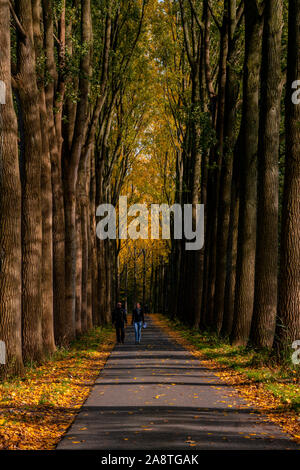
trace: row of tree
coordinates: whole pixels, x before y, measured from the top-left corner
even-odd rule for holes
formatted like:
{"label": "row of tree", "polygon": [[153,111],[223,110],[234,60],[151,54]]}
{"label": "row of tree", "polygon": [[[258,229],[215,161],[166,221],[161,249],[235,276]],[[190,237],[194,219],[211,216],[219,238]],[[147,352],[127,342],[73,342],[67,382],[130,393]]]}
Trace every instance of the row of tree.
{"label": "row of tree", "polygon": [[102,202],[114,202],[118,197],[126,171],[135,152],[137,133],[143,121],[146,106],[138,92],[144,79],[139,39],[143,36],[145,1],[41,0],[0,0],[0,81],[5,84],[5,104],[0,105],[0,321],[0,338],[6,345],[6,364],[1,366],[1,375],[21,373],[24,363],[41,360],[54,351],[57,346],[65,345],[94,325],[105,323],[110,317],[112,294],[112,282],[116,247],[113,241],[101,241],[96,239],[96,207]]}
{"label": "row of tree", "polygon": [[167,272],[168,281],[162,280],[165,292],[172,292],[168,308],[170,313],[197,328],[210,329],[221,335],[229,337],[234,345],[245,345],[249,342],[257,348],[275,348],[279,354],[290,348],[293,340],[300,338],[300,234],[299,123],[300,109],[296,81],[300,76],[300,2],[276,0],[224,0],[224,2],[184,0],[175,2],[164,1],[159,14],[160,21],[166,21],[168,27],[160,37],[161,45],[159,58],[165,70],[164,77],[168,105],[177,128],[177,140],[181,144],[174,146],[177,164],[174,202],[181,204],[205,203],[205,244],[201,251],[185,251],[185,241],[173,240]]}
{"label": "row of tree", "polygon": [[[297,83],[299,78],[300,0],[226,0],[222,2],[186,0],[1,0],[0,5],[0,83],[5,85],[5,104],[0,104],[0,338],[6,344],[7,362],[1,366],[1,374],[19,373],[27,362],[38,361],[92,327],[109,322],[112,303],[122,296],[132,304],[138,300],[149,303],[154,311],[166,311],[193,326],[212,330],[231,339],[233,344],[244,345],[250,342],[257,347],[275,348],[280,354],[300,337],[299,265],[300,261],[299,188],[300,172],[299,105]],[[130,202],[194,204],[193,224],[197,217],[195,203],[205,204],[205,245],[200,251],[185,251],[185,240],[99,240],[96,236],[96,207],[103,202],[116,205],[120,194],[127,195]]]}

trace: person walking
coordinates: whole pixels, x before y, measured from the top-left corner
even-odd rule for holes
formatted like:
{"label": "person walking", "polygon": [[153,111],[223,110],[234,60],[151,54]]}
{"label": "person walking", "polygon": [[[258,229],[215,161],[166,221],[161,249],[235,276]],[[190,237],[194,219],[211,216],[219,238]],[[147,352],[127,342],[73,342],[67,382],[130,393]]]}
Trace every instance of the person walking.
{"label": "person walking", "polygon": [[139,302],[136,302],[136,307],[133,311],[132,316],[132,324],[134,325],[135,335],[135,344],[139,344],[141,340],[141,332],[142,326],[144,322],[144,313]]}
{"label": "person walking", "polygon": [[122,307],[122,306],[121,302],[118,302],[116,306],[116,307],[112,313],[112,324],[115,326],[116,332],[117,343],[120,344],[120,343],[124,344],[125,336],[125,322],[127,325],[127,317],[126,312]]}

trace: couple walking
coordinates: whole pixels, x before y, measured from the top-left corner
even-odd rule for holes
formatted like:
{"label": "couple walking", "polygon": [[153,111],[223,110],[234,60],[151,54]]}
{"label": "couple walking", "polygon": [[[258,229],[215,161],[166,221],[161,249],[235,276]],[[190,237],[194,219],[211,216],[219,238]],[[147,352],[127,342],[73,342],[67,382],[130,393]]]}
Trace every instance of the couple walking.
{"label": "couple walking", "polygon": [[[118,302],[116,307],[113,312],[112,317],[112,322],[116,328],[116,332],[117,342],[124,344],[125,334],[125,322],[127,325],[127,317],[126,310],[122,308],[121,302]],[[138,301],[132,313],[132,325],[134,325],[135,337],[135,344],[139,344],[141,340],[141,330],[144,323],[145,325],[144,311],[148,314],[146,305],[144,310]]]}

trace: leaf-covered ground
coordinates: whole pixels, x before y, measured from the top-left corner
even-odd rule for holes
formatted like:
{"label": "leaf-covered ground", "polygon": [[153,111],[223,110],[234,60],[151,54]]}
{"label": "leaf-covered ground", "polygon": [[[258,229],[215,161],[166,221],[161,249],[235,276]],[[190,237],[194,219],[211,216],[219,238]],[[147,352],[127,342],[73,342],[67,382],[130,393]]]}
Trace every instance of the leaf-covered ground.
{"label": "leaf-covered ground", "polygon": [[[94,382],[103,366],[115,343],[115,332],[110,328],[96,328],[74,343],[69,350],[58,350],[48,362],[38,367],[28,367],[25,374],[19,378],[0,383],[0,449],[25,449],[29,450],[44,449],[50,450],[54,448],[71,423],[86,399]],[[212,369],[223,380],[233,385],[240,394],[252,405],[263,412],[265,416],[280,425],[296,439],[300,442],[300,420],[299,416],[300,406],[299,368],[281,368],[273,364],[266,363],[266,359],[245,348],[235,348],[209,334],[201,334],[196,330],[192,330],[177,322],[172,322],[161,315],[154,315],[153,320],[170,335],[204,362],[205,366]]]}
{"label": "leaf-covered ground", "polygon": [[162,315],[153,315],[153,320],[170,335],[202,361],[206,367],[213,369],[218,377],[234,386],[238,393],[246,399],[250,406],[254,406],[264,414],[267,420],[271,420],[281,426],[285,431],[290,433],[296,441],[300,443],[300,366],[291,366],[280,367],[269,358],[250,349],[239,347],[234,347],[212,335],[200,333],[198,330],[189,328],[177,321],[172,321]]}
{"label": "leaf-covered ground", "polygon": [[51,359],[41,366],[28,368],[22,377],[0,383],[0,449],[14,450],[18,449],[29,450],[53,449],[71,423],[86,399],[92,386],[114,345],[115,333],[111,328],[95,328],[79,340],[73,343],[69,350],[58,350]]}

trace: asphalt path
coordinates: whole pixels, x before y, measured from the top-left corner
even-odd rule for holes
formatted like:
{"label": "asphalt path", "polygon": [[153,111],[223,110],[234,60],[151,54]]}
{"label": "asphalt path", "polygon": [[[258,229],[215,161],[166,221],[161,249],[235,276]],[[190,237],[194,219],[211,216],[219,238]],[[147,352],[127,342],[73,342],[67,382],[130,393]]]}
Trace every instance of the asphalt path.
{"label": "asphalt path", "polygon": [[115,346],[93,387],[89,396],[74,422],[58,445],[56,449],[91,450],[161,450],[210,449],[251,450],[299,449],[299,445],[292,441],[289,435],[282,431],[280,427],[269,421],[241,397],[234,388],[221,381],[212,371],[204,367],[202,363],[152,322],[149,318],[147,328],[143,330],[141,344],[135,345],[133,327],[129,326],[126,331],[125,344]]}

